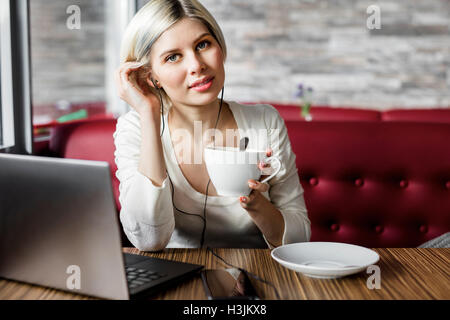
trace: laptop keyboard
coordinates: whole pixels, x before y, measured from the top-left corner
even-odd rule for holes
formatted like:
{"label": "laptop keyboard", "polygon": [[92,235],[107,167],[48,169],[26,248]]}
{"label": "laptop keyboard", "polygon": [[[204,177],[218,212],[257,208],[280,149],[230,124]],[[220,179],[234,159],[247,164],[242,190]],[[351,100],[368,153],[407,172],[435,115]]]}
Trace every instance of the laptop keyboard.
{"label": "laptop keyboard", "polygon": [[156,280],[158,280],[167,276],[167,274],[153,271],[147,269],[143,269],[131,267],[125,267],[129,289],[133,289],[137,288],[141,286],[145,286]]}

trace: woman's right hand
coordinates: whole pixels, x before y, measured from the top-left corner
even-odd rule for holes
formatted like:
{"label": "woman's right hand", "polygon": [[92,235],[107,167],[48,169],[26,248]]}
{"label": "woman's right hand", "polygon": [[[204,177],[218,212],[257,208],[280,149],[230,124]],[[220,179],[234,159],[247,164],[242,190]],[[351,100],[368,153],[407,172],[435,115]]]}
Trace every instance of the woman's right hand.
{"label": "woman's right hand", "polygon": [[139,76],[135,76],[135,81],[132,80],[133,76],[132,73],[134,72],[138,73],[138,70],[143,67],[141,63],[133,62],[125,62],[116,70],[115,77],[119,97],[126,102],[136,111],[142,116],[146,113],[151,112],[154,114],[160,114],[160,102],[158,97],[148,89],[148,85],[145,81],[145,79],[141,79]]}

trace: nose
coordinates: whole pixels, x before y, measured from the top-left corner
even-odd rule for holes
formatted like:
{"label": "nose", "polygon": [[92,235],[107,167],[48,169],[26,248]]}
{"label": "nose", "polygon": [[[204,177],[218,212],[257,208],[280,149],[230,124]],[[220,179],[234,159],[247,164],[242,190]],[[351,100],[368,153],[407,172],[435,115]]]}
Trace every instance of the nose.
{"label": "nose", "polygon": [[189,60],[189,71],[190,75],[200,74],[206,69],[206,65],[205,64],[198,53],[194,53]]}

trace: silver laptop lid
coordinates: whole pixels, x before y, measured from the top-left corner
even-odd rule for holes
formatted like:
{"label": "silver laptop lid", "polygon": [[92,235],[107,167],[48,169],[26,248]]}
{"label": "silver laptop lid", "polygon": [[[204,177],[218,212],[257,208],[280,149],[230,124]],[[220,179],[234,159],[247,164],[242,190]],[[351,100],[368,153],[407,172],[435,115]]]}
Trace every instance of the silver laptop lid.
{"label": "silver laptop lid", "polygon": [[0,277],[56,288],[72,292],[113,299],[129,299],[122,252],[119,224],[114,201],[109,168],[106,162],[4,154],[0,154]]}

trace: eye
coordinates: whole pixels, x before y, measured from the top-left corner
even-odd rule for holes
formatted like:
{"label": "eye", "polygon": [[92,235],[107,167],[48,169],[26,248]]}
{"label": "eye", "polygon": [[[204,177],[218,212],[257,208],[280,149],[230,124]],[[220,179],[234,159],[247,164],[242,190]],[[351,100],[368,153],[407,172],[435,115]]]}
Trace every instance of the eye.
{"label": "eye", "polygon": [[177,54],[173,54],[169,56],[165,59],[167,62],[176,62],[177,59],[175,58],[179,55]]}
{"label": "eye", "polygon": [[204,40],[200,42],[197,46],[197,48],[201,49],[199,50],[205,49],[208,45],[209,47],[210,41],[206,40]]}

